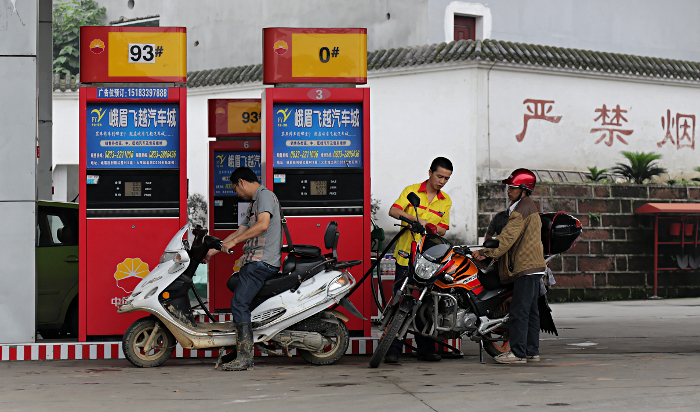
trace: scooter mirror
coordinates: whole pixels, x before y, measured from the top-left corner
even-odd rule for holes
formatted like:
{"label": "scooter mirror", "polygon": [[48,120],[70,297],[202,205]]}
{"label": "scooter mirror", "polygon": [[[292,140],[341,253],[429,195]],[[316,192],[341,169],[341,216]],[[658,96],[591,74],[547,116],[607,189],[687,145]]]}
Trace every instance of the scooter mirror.
{"label": "scooter mirror", "polygon": [[500,242],[498,239],[494,238],[489,238],[483,243],[483,247],[486,248],[498,248],[500,244]]}
{"label": "scooter mirror", "polygon": [[415,208],[417,208],[420,204],[420,198],[413,192],[412,192],[408,194],[407,198],[411,205]]}

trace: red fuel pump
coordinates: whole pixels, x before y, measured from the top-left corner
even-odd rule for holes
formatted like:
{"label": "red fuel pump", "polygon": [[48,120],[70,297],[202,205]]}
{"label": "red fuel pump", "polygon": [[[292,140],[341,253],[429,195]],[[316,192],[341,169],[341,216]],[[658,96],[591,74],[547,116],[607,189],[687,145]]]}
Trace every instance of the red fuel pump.
{"label": "red fuel pump", "polygon": [[[231,187],[230,178],[232,172],[238,167],[243,166],[250,167],[260,179],[261,167],[260,140],[249,141],[217,141],[209,143],[210,168],[209,173],[209,224],[210,234],[220,239],[224,239],[238,229],[239,223],[248,206],[246,202],[240,202],[238,197]],[[235,247],[233,255],[219,254],[208,263],[208,289],[209,307],[210,311],[229,312],[232,294],[226,286],[227,281],[232,273],[240,269],[238,261],[242,255],[243,242]]]}
{"label": "red fuel pump", "polygon": [[[371,213],[369,88],[354,88],[354,84],[366,84],[366,29],[264,28],[263,33],[263,83],[276,85],[263,91],[263,118],[265,122],[262,138],[263,178],[267,187],[274,191],[282,206],[295,244],[321,245],[325,228],[330,221],[337,221],[340,235],[337,251],[341,260],[362,260],[363,264],[350,272],[358,281],[370,267],[370,251]],[[367,320],[371,315],[371,282],[364,282],[350,298]],[[370,336],[370,323],[351,316],[348,327],[355,336]]]}
{"label": "red fuel pump", "polygon": [[80,32],[81,55],[80,122],[80,216],[79,339],[84,342],[89,337],[121,335],[139,315],[117,315],[117,307],[158,262],[165,246],[176,231],[187,222],[186,139],[186,97],[185,28],[107,27],[81,27]]}

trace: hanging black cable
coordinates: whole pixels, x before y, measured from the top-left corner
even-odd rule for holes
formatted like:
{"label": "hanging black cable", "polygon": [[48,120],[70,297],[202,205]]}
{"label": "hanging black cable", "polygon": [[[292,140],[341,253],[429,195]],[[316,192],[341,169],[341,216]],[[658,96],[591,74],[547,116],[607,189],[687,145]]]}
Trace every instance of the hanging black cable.
{"label": "hanging black cable", "polygon": [[[381,260],[395,243],[402,234],[408,229],[405,225],[389,243],[382,252],[376,261],[351,290],[345,297],[346,299],[350,296],[355,292],[368,276],[372,274],[373,271],[381,261]],[[384,312],[384,305],[380,304],[377,294],[372,284],[373,293],[373,297],[377,306],[380,310],[380,312]],[[386,303],[386,300],[383,293],[383,289],[380,287],[382,298]],[[335,304],[332,309],[334,309],[339,305]],[[380,284],[381,286],[381,277],[379,277]]]}

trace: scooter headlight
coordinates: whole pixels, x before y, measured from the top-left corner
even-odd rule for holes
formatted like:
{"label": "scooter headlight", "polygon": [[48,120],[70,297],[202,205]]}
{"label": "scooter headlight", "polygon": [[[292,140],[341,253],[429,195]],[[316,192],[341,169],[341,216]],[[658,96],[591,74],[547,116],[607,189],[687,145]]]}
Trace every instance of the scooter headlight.
{"label": "scooter headlight", "polygon": [[332,293],[337,290],[350,285],[352,283],[346,274],[343,274],[337,278],[329,285],[328,290],[329,293]]}
{"label": "scooter headlight", "polygon": [[170,261],[172,261],[178,253],[176,252],[164,252],[161,256],[159,262],[160,264]]}
{"label": "scooter headlight", "polygon": [[442,264],[431,262],[422,256],[419,253],[416,257],[416,261],[414,269],[416,277],[426,280],[429,279],[438,271]]}

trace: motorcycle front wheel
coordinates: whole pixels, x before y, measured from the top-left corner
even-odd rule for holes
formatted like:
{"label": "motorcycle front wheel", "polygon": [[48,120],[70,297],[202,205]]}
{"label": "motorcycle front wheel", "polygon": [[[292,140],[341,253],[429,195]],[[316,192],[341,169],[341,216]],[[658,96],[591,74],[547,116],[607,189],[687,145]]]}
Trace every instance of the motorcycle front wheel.
{"label": "motorcycle front wheel", "polygon": [[[153,367],[160,366],[170,358],[175,349],[176,341],[172,334],[161,322],[154,318],[150,317],[137,320],[128,328],[123,337],[122,344],[122,348],[126,358],[129,362],[138,367]],[[146,345],[151,346],[146,349]]]}
{"label": "motorcycle front wheel", "polygon": [[380,340],[376,350],[374,352],[370,361],[370,365],[373,369],[378,367],[391,346],[394,339],[400,330],[408,314],[404,311],[398,310],[393,318],[385,330]]}
{"label": "motorcycle front wheel", "polygon": [[301,357],[308,362],[315,365],[329,365],[338,361],[346,352],[349,345],[349,333],[344,321],[338,320],[337,334],[334,336],[324,336],[328,344],[322,349],[316,352],[298,349],[298,352]]}

